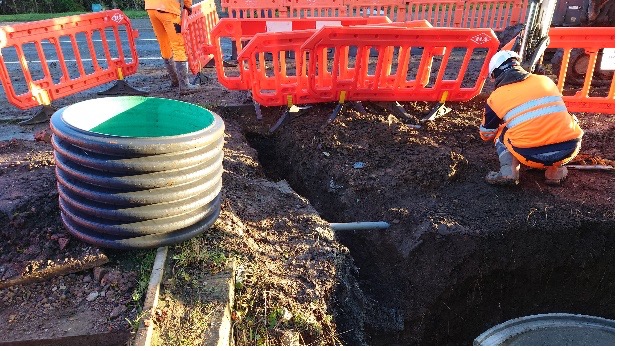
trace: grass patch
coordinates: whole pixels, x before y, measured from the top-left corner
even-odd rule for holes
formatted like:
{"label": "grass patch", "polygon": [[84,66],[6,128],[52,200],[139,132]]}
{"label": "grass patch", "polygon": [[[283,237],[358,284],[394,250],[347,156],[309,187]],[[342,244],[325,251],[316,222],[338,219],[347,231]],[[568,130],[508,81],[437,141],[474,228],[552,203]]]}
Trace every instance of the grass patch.
{"label": "grass patch", "polygon": [[142,252],[136,256],[139,262],[138,266],[136,270],[138,274],[136,286],[132,294],[132,301],[136,303],[141,302],[143,298],[149,283],[152,270],[154,262],[156,255],[156,250],[149,250],[151,251]]}
{"label": "grass patch", "polygon": [[216,229],[212,228],[207,233],[175,245],[171,247],[168,256],[169,261],[162,283],[162,292],[160,296],[160,303],[156,312],[153,345],[196,346],[204,345],[206,338],[213,333],[212,327],[220,320],[213,320],[217,316],[216,312],[223,310],[228,292],[219,280],[210,280],[214,275],[223,271],[228,264],[229,258],[226,252],[217,245],[218,238],[225,234]]}
{"label": "grass patch", "polygon": [[182,271],[196,268],[200,270],[205,270],[214,273],[221,270],[225,266],[227,259],[226,254],[219,248],[210,246],[210,244],[201,238],[194,238],[180,244],[174,248],[174,252],[172,256],[173,264],[174,268]]}
{"label": "grass patch", "polygon": [[157,309],[155,319],[156,327],[154,331],[153,346],[202,346],[204,343],[205,334],[210,327],[213,311],[218,308],[216,303],[205,301],[195,301],[189,305],[180,300],[173,294],[167,292],[162,295],[163,307]]}
{"label": "grass patch", "polygon": [[[89,12],[66,12],[64,13],[29,13],[9,15],[0,15],[0,22],[27,22],[43,20],[56,18],[77,15],[83,14]],[[127,10],[122,12],[131,19],[135,19],[148,18],[146,11],[140,10]]]}

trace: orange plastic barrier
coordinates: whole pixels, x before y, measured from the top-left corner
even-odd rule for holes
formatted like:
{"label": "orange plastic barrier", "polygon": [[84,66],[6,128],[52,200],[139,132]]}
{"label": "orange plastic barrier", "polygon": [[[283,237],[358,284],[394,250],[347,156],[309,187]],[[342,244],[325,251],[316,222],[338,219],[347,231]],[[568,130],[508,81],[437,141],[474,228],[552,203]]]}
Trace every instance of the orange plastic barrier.
{"label": "orange plastic barrier", "polygon": [[[602,49],[609,48],[615,48],[615,27],[590,27],[576,28],[568,27],[562,28],[556,27],[549,30],[550,42],[548,48],[554,48],[563,49],[563,56],[557,84],[559,89],[565,94],[563,98],[569,111],[574,112],[593,112],[615,114],[615,70],[612,75],[611,82],[603,87],[604,92],[598,91],[596,96],[589,96],[593,91],[593,85],[595,73],[601,64],[599,58]],[[588,56],[583,85],[575,94],[566,95],[565,88],[565,82],[569,60],[572,49],[584,49],[584,54]],[[597,90],[601,90],[599,86]]]}
{"label": "orange plastic barrier", "polygon": [[524,23],[526,17],[527,5],[527,0],[465,0],[463,15],[461,22],[461,27],[466,28],[491,28],[495,30],[503,30],[507,27],[520,23]]}
{"label": "orange plastic barrier", "polygon": [[344,4],[347,6],[348,16],[386,16],[392,20],[395,21],[401,20],[404,8],[404,4],[403,0],[344,0]]}
{"label": "orange plastic barrier", "polygon": [[404,6],[403,15],[398,19],[407,21],[424,19],[431,23],[434,27],[453,27],[457,28],[461,27],[462,18],[465,5],[465,0],[417,0],[413,1],[408,1]]}
{"label": "orange plastic barrier", "polygon": [[[492,29],[418,28],[407,28],[392,26],[357,26],[353,27],[325,27],[319,30],[302,46],[302,50],[311,51],[309,69],[310,90],[322,99],[333,101],[466,101],[479,94],[485,81],[488,62],[499,46],[499,42]],[[344,61],[353,46],[357,46],[358,51],[353,64],[348,60]],[[323,53],[327,49],[334,50],[334,63],[330,64]],[[371,49],[378,51],[378,57],[375,63],[369,59]],[[433,62],[433,57],[441,57],[439,61]]]}
{"label": "orange plastic barrier", "polygon": [[[131,22],[120,10],[105,11],[0,27],[0,77],[9,102],[22,110],[42,105],[50,105],[51,101],[113,81],[136,72],[138,65],[138,57],[135,44],[138,32],[132,29]],[[21,68],[21,74],[17,74],[6,66],[14,59],[18,61]],[[121,41],[121,34],[127,38]]]}
{"label": "orange plastic barrier", "polygon": [[[304,42],[314,34],[317,30],[302,30],[290,32],[257,34],[240,53],[239,58],[248,64],[249,81],[254,101],[264,106],[290,106],[294,104],[314,103],[328,100],[317,99],[308,89],[307,54],[300,49]],[[268,52],[274,58],[268,68],[265,56]],[[287,61],[293,61],[292,65],[287,65]]]}
{"label": "orange plastic barrier", "polygon": [[524,22],[526,18],[527,0],[456,0],[452,1],[442,0],[222,0],[222,7],[228,11],[230,17],[242,18],[293,17],[380,16],[386,16],[394,21],[428,20],[433,26],[471,28],[491,28],[495,30],[503,30],[509,26]]}
{"label": "orange plastic barrier", "polygon": [[213,0],[206,0],[192,6],[192,14],[187,17],[187,11],[183,10],[182,27],[182,33],[184,38],[186,51],[188,56],[188,65],[192,73],[197,74],[209,61],[213,59],[213,52],[204,50],[204,48],[212,48],[213,44],[211,37],[211,32],[219,20],[217,10]]}
{"label": "orange plastic barrier", "polygon": [[[315,34],[317,30],[304,30],[300,31],[273,33],[263,33],[255,35],[239,55],[239,59],[246,61],[249,68],[248,73],[254,101],[264,106],[280,106],[334,101],[331,96],[320,96],[309,90],[308,57],[313,55],[313,50],[307,51],[302,49],[302,45]],[[383,17],[385,23],[374,23],[368,25],[411,27],[431,27],[427,21],[418,21],[406,23],[389,23],[388,17]],[[339,51],[340,58],[338,62],[344,62],[348,60],[348,52]],[[264,58],[268,54],[273,56],[273,63],[269,66]],[[362,19],[351,22],[344,22],[345,25],[355,24],[362,25]],[[328,52],[324,50],[319,53],[327,61]],[[374,18],[368,20],[376,22]],[[292,51],[293,55],[286,55]]]}
{"label": "orange plastic barrier", "polygon": [[285,0],[285,4],[288,10],[288,17],[296,17],[300,18],[307,17],[343,17],[347,16],[347,8],[344,4],[343,0],[316,0],[312,1],[304,0]]}
{"label": "orange plastic barrier", "polygon": [[221,3],[222,9],[228,13],[229,17],[234,18],[264,18],[285,17],[287,12],[285,4],[285,0],[222,0]]}
{"label": "orange plastic barrier", "polygon": [[225,70],[223,54],[221,43],[229,39],[237,48],[237,52],[242,53],[242,41],[248,41],[260,33],[273,33],[306,30],[315,30],[324,26],[334,25],[343,26],[389,23],[389,18],[383,17],[363,18],[359,17],[351,18],[344,17],[335,19],[317,18],[283,18],[261,19],[245,19],[241,21],[233,18],[222,18],[210,33],[214,44],[213,48],[206,48],[207,51],[213,50],[215,67],[219,82],[228,89],[235,90],[247,90],[251,88],[251,74],[249,68],[242,59],[239,59],[238,69]]}

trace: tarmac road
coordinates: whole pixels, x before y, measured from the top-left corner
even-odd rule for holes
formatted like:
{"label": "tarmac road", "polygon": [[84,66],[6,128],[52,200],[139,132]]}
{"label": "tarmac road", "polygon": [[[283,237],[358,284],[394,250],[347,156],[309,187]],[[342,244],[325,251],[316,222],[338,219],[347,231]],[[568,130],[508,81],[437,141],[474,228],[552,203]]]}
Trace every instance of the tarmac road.
{"label": "tarmac road", "polygon": [[[161,60],[159,47],[149,20],[147,19],[137,19],[132,21],[132,25],[134,29],[138,30],[139,36],[136,41],[136,47],[139,62],[146,62],[156,60]],[[14,48],[2,49],[2,54],[11,72],[14,65],[17,71],[20,65]],[[72,52],[72,41],[68,38],[61,38],[60,45],[67,62],[75,62],[76,59]],[[27,59],[29,64],[41,64],[34,44],[23,46],[24,55]],[[84,35],[77,35],[76,42],[84,62],[90,61],[90,56]],[[52,44],[48,42],[43,42],[42,47],[46,57],[46,60],[50,63],[58,62],[58,56]],[[99,34],[95,33],[93,36],[93,42],[97,54],[97,58],[100,62],[104,62],[105,55],[101,46],[101,40]],[[107,31],[106,36],[109,41],[114,41],[113,36],[111,31]],[[125,46],[124,54],[130,56],[126,43]],[[121,33],[121,41],[126,41],[128,38]],[[113,55],[116,54],[115,50],[111,50]],[[4,25],[11,25],[6,23]]]}
{"label": "tarmac road", "polygon": [[[133,29],[137,30],[139,34],[136,40],[136,48],[138,56],[139,70],[148,69],[152,67],[162,67],[161,56],[158,44],[149,19],[131,19]],[[37,112],[38,108],[22,110],[12,105],[8,100],[4,89],[0,89],[0,141],[15,137],[31,139],[32,135],[28,130],[24,135],[21,127],[17,126],[15,122],[32,116]],[[0,52],[8,69],[12,85],[18,94],[22,94],[27,91],[26,81],[19,62],[15,48],[10,47],[1,50]],[[41,79],[43,75],[43,68],[36,47],[33,43],[28,43],[22,47],[29,71],[34,80]],[[68,68],[69,75],[73,78],[79,77],[78,72],[77,58],[73,51],[73,44],[69,37],[61,37],[60,46]],[[41,46],[45,56],[52,78],[55,82],[59,81],[62,74],[58,61],[58,54],[51,43],[44,41]],[[86,74],[94,72],[92,61],[85,35],[76,35],[76,46]],[[103,69],[107,68],[104,51],[99,33],[95,33],[92,40],[98,62]],[[132,58],[127,44],[127,36],[121,30],[120,37],[125,57]],[[113,36],[110,30],[104,35],[113,42],[110,44],[112,57],[117,57]],[[230,43],[222,43],[225,56],[230,50]],[[75,93],[72,97],[77,99],[89,91]],[[9,26],[13,23],[3,22],[0,26]],[[103,90],[102,86],[96,90]],[[134,75],[127,78],[134,78]]]}

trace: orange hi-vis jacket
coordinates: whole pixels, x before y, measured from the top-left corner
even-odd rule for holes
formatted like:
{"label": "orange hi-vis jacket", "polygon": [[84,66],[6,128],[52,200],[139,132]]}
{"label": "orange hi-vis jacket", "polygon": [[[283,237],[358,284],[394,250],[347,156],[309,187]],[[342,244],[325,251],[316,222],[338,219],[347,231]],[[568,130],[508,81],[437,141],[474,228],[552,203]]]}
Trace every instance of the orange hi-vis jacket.
{"label": "orange hi-vis jacket", "polygon": [[[181,8],[179,0],[145,0],[145,10],[158,10],[156,11],[171,13],[179,16],[181,12]],[[188,8],[192,6],[192,0],[183,0],[184,7],[188,7]]]}
{"label": "orange hi-vis jacket", "polygon": [[538,168],[545,166],[560,164],[562,160],[549,161],[548,163],[527,155],[543,155],[547,153],[559,153],[566,152],[562,159],[566,160],[573,157],[577,154],[583,132],[574,116],[568,112],[562,99],[562,95],[553,81],[547,76],[531,74],[525,80],[501,86],[494,91],[488,98],[484,117],[480,129],[480,135],[483,140],[500,139],[522,164]]}

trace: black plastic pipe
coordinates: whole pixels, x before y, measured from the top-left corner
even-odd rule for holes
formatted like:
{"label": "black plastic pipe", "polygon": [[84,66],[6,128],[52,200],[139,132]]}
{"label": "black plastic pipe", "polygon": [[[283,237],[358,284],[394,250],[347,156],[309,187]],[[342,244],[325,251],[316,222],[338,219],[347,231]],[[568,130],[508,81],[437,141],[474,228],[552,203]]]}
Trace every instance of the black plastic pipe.
{"label": "black plastic pipe", "polygon": [[224,123],[218,115],[199,106],[179,101],[150,97],[129,96],[125,97],[109,97],[84,101],[59,110],[51,116],[52,141],[56,163],[56,173],[62,222],[72,235],[95,246],[118,249],[152,248],[174,244],[191,238],[207,230],[219,216],[221,200]]}

